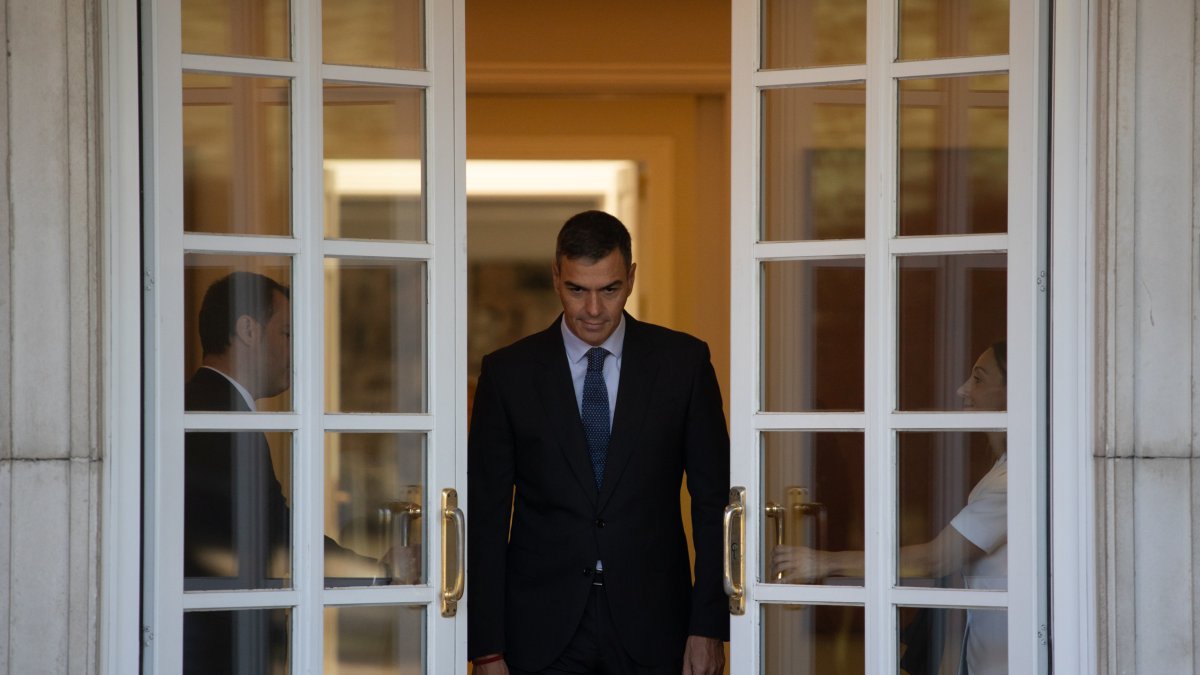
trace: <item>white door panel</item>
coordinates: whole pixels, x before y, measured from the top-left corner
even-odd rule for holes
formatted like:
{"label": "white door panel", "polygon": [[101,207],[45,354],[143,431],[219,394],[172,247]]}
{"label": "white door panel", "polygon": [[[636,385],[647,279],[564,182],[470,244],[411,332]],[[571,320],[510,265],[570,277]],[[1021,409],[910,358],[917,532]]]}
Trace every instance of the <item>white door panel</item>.
{"label": "white door panel", "polygon": [[[733,1],[731,365],[732,485],[745,488],[745,505],[728,517],[732,590],[744,590],[744,613],[733,615],[731,673],[955,672],[963,658],[978,672],[1044,672],[1046,600],[1045,389],[1046,3],[1034,0],[970,3],[866,0],[846,3]],[[991,391],[972,382],[976,358],[987,352],[1001,378]],[[944,533],[969,543],[954,550],[920,546]],[[794,562],[813,563],[802,576]]]}
{"label": "white door panel", "polygon": [[[226,653],[201,655],[234,672],[352,673],[368,667],[402,673],[465,672],[465,630],[456,617],[463,586],[461,515],[455,493],[465,478],[465,231],[463,179],[463,2],[270,0],[256,3],[184,0],[142,3],[144,141],[145,383],[144,617],[146,671],[174,674],[197,645],[219,645]],[[237,366],[220,366],[254,398],[255,410],[185,401],[187,382],[206,363],[203,332],[228,311],[201,315],[209,288],[229,273],[259,274],[287,289],[289,329],[270,333],[276,302],[246,331],[235,315],[236,337],[252,344],[258,334],[275,336]]]}

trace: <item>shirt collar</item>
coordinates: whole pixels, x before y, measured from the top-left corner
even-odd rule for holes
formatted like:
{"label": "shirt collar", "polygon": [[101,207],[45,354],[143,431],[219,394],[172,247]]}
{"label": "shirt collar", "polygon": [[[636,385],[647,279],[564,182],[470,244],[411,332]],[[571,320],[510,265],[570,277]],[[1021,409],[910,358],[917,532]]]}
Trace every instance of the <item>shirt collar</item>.
{"label": "shirt collar", "polygon": [[[560,321],[560,327],[568,360],[571,364],[586,358],[587,351],[594,347],[574,334],[567,325],[564,315]],[[619,361],[621,357],[626,328],[626,324],[623,313],[618,325],[611,335],[599,346],[605,349]]]}
{"label": "shirt collar", "polygon": [[230,382],[240,394],[251,412],[256,412],[256,405],[255,401],[245,387],[231,376],[211,366],[206,365],[202,366],[219,374]]}

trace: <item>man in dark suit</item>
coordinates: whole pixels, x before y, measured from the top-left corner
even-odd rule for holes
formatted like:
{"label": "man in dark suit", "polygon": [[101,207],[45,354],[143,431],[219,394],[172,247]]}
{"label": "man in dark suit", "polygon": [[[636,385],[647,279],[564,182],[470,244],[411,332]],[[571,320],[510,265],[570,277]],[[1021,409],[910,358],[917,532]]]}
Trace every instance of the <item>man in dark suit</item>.
{"label": "man in dark suit", "polygon": [[[635,282],[629,234],[619,219],[591,210],[571,217],[559,233],[552,279],[565,311],[550,327],[485,357],[475,396],[469,442],[469,651],[477,675],[587,673],[714,675],[723,669],[723,641],[728,639],[728,607],[721,580],[722,514],[728,492],[728,440],[720,392],[706,344],[690,336],[635,320],[623,310]],[[678,491],[686,471],[696,556],[692,583]]]}
{"label": "man in dark suit", "polygon": [[[289,585],[291,528],[290,511],[272,464],[266,435],[255,431],[187,432],[185,442],[184,541],[184,585],[186,590],[239,590],[279,588]],[[248,272],[235,272],[216,281],[206,290],[198,319],[203,362],[185,386],[185,410],[189,412],[255,412],[257,400],[282,395],[291,385],[291,314],[288,288],[265,276]],[[287,656],[286,616],[282,610],[186,612],[184,622],[184,672],[254,674],[285,671]],[[360,583],[388,583],[387,568],[372,559],[360,556],[325,537],[326,575]]]}

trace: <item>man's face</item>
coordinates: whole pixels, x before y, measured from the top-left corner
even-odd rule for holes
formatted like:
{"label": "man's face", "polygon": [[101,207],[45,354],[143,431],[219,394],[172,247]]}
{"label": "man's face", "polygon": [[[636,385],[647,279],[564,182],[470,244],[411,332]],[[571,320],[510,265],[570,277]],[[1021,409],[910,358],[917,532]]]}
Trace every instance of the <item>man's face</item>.
{"label": "man's face", "polygon": [[993,350],[989,348],[977,360],[970,375],[957,391],[958,395],[963,399],[964,408],[968,410],[993,411],[1001,411],[1006,409],[1006,378],[998,363]]}
{"label": "man's face", "polygon": [[290,387],[291,373],[291,322],[290,301],[281,293],[276,291],[273,297],[272,314],[263,328],[263,338],[260,344],[261,381],[262,393],[256,397],[267,398],[279,395]]}
{"label": "man's face", "polygon": [[609,337],[619,324],[624,307],[633,289],[636,264],[626,268],[624,259],[618,250],[614,250],[602,259],[592,262],[584,258],[574,259],[561,257],[553,267],[554,286],[562,304],[566,323],[571,332],[590,345],[599,346]]}

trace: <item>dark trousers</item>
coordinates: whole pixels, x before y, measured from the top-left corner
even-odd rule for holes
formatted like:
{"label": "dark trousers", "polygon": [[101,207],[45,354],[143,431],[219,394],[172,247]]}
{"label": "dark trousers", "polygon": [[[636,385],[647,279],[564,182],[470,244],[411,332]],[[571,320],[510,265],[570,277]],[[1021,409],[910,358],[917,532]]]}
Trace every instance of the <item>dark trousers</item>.
{"label": "dark trousers", "polygon": [[548,668],[538,671],[526,671],[509,665],[510,675],[678,675],[682,670],[682,653],[676,663],[660,666],[644,666],[633,661],[621,646],[612,618],[603,585],[593,585],[583,616],[575,634],[562,653]]}

